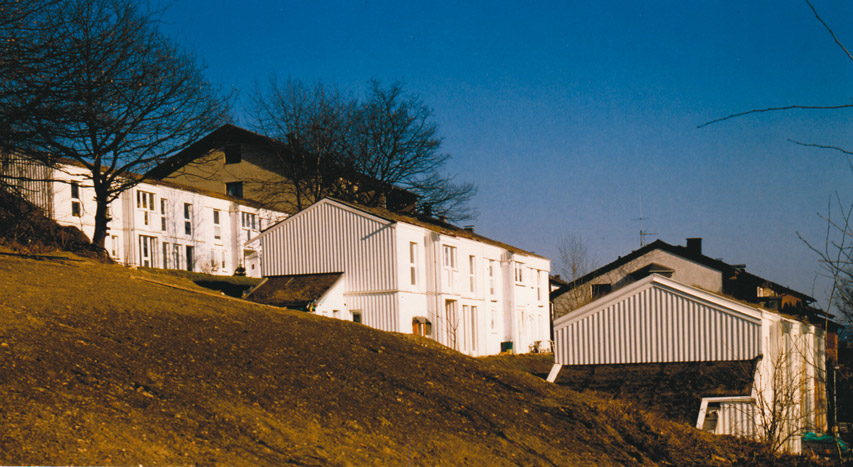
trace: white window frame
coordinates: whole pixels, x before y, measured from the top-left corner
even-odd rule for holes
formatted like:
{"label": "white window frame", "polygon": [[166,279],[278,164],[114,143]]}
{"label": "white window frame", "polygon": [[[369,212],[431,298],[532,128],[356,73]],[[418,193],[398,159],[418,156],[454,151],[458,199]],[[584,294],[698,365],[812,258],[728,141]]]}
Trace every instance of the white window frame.
{"label": "white window frame", "polygon": [[221,234],[221,210],[217,209],[213,209],[214,238],[216,240],[221,240],[222,235]]}
{"label": "white window frame", "polygon": [[409,252],[410,274],[410,281],[412,286],[418,286],[418,242],[409,242]]}
{"label": "white window frame", "polygon": [[449,245],[442,245],[443,268],[446,270],[447,282],[448,287],[452,287],[455,279],[454,274],[457,269],[457,250],[455,246]]}
{"label": "white window frame", "polygon": [[193,234],[192,217],[193,205],[190,203],[184,203],[184,236],[192,236]]}
{"label": "white window frame", "polygon": [[495,264],[495,261],[490,259],[488,262],[488,266],[489,288],[489,295],[494,296],[496,291],[495,286],[495,272],[494,268]]}
{"label": "white window frame", "polygon": [[474,293],[476,289],[476,259],[475,255],[469,255],[469,292]]}

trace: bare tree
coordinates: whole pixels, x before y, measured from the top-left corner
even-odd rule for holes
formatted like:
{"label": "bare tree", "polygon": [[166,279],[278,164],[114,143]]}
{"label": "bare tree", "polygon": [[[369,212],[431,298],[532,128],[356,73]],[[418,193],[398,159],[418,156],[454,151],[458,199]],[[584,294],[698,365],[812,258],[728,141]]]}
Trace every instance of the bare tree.
{"label": "bare tree", "polygon": [[[809,248],[818,254],[821,263],[828,277],[832,279],[832,286],[827,305],[827,309],[834,305],[844,314],[848,322],[853,323],[853,302],[848,301],[853,299],[853,251],[850,236],[853,236],[853,227],[850,222],[853,205],[847,208],[836,194],[837,207],[841,220],[832,218],[833,206],[831,202],[826,215],[821,216],[827,224],[827,233],[823,247],[811,243],[798,234],[799,238],[805,242]],[[837,105],[790,105],[769,107],[749,110],[732,114],[700,124],[699,128],[752,114],[796,110],[834,110],[853,109],[853,104],[841,104]],[[809,9],[849,60],[853,61],[853,56],[818,12],[809,0],[804,0]],[[790,139],[792,143],[807,147],[836,151],[845,155],[852,170],[853,168],[852,152],[837,146],[802,142]]]}
{"label": "bare tree", "polygon": [[222,123],[226,117],[228,99],[221,96],[203,77],[201,68],[193,56],[181,50],[156,28],[157,19],[153,13],[143,11],[131,0],[64,0],[48,6],[29,17],[26,24],[35,21],[45,27],[13,29],[18,45],[9,46],[27,67],[4,78],[0,85],[0,128],[8,130],[2,144],[4,150],[25,153],[46,163],[53,163],[61,157],[85,166],[95,192],[96,210],[93,243],[102,247],[109,228],[108,205],[123,192],[142,181],[140,174]]}
{"label": "bare tree", "polygon": [[273,77],[266,89],[255,88],[248,111],[256,130],[286,144],[288,149],[279,150],[276,156],[281,164],[278,171],[292,179],[274,190],[282,197],[290,197],[298,210],[326,195],[374,206],[386,205],[403,188],[421,197],[420,206],[429,205],[433,213],[455,220],[470,218],[476,213],[467,205],[476,190],[473,184],[457,184],[443,172],[450,156],[440,152],[441,139],[437,136],[437,126],[432,120],[432,111],[416,96],[405,92],[403,85],[398,83],[385,88],[373,80],[369,85],[367,98],[360,100],[345,96],[333,86],[317,83],[311,88],[301,83],[290,80],[283,86]]}
{"label": "bare tree", "polygon": [[[593,271],[597,267],[596,262],[591,256],[587,247],[580,236],[572,234],[563,238],[557,246],[558,256],[554,264],[554,269],[565,280],[570,283]],[[559,317],[591,301],[593,297],[589,286],[577,286],[562,294],[554,304],[554,311],[555,317]]]}
{"label": "bare tree", "polygon": [[250,98],[249,114],[255,130],[285,144],[267,148],[273,157],[274,170],[284,176],[286,181],[278,183],[265,182],[266,198],[259,201],[280,206],[287,210],[298,211],[326,196],[343,197],[342,181],[347,175],[347,164],[343,157],[346,152],[347,140],[347,127],[356,104],[354,100],[343,96],[336,87],[317,82],[311,89],[299,81],[289,80],[281,85],[274,75],[270,80],[266,91],[256,84]]}
{"label": "bare tree", "polygon": [[430,205],[432,212],[457,221],[471,218],[476,214],[466,205],[476,192],[475,186],[469,183],[457,185],[443,171],[451,156],[440,151],[442,141],[439,137],[437,124],[432,120],[432,110],[416,95],[406,93],[403,84],[397,82],[385,88],[378,81],[371,81],[367,98],[360,106],[351,127],[350,159],[354,162],[355,170],[379,182],[375,187],[366,201],[370,204],[376,204],[382,198],[389,198],[393,187],[400,187],[420,195],[423,203]]}
{"label": "bare tree", "polygon": [[825,377],[825,366],[820,356],[823,352],[817,352],[810,340],[803,334],[793,335],[792,331],[796,323],[782,322],[778,324],[780,332],[779,339],[772,344],[755,371],[754,387],[752,392],[755,398],[755,423],[754,432],[757,438],[775,451],[788,449],[792,440],[807,431],[816,431],[821,429],[826,415],[816,404],[824,393]]}

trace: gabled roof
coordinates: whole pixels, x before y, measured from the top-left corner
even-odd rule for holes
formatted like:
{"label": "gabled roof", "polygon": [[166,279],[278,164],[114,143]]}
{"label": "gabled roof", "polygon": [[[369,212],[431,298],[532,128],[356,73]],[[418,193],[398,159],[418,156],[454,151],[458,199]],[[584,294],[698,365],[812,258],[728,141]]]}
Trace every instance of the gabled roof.
{"label": "gabled roof", "polygon": [[306,310],[310,304],[316,302],[333,286],[338,282],[344,273],[322,273],[320,274],[308,274],[273,276],[266,279],[249,293],[246,299],[254,302],[293,309]]}
{"label": "gabled roof", "polygon": [[[167,159],[149,171],[145,176],[156,179],[163,179],[181,168],[216,149],[233,144],[248,144],[262,150],[271,152],[290,151],[290,146],[284,142],[231,124],[225,124],[193,143],[183,150]],[[357,183],[368,182],[377,186],[388,188],[396,195],[402,194],[409,199],[416,200],[419,196],[410,191],[385,182],[381,182],[367,175],[359,174],[354,176]]]}
{"label": "gabled roof", "polygon": [[741,267],[735,266],[699,253],[685,246],[678,246],[669,244],[661,240],[657,240],[620,258],[575,280],[551,293],[552,300],[566,292],[620,267],[654,250],[661,250],[706,266],[721,272],[725,278],[739,275],[739,279],[767,284],[775,290],[795,296],[807,303],[815,303],[815,298],[747,272]]}
{"label": "gabled roof", "polygon": [[560,317],[554,320],[554,329],[556,330],[570,323],[581,320],[606,308],[613,304],[639,293],[646,289],[653,287],[663,288],[691,301],[708,305],[722,312],[756,324],[760,322],[762,311],[757,307],[726,297],[697,288],[657,274],[652,274],[640,280],[618,289]]}
{"label": "gabled roof", "polygon": [[231,124],[225,124],[205,136],[178,153],[170,157],[148,172],[147,176],[159,179],[165,177],[193,161],[215,149],[223,147],[227,144],[248,144],[272,150],[278,150],[288,147],[284,144],[268,137]]}
{"label": "gabled roof", "polygon": [[452,225],[439,219],[422,215],[414,216],[402,214],[378,207],[370,207],[355,203],[343,201],[328,197],[297,213],[264,230],[261,237],[278,225],[296,219],[300,214],[324,203],[336,204],[368,215],[376,217],[391,223],[404,223],[421,227],[440,234],[473,240],[501,248],[514,253],[545,259],[545,257],[477,234],[471,230]]}

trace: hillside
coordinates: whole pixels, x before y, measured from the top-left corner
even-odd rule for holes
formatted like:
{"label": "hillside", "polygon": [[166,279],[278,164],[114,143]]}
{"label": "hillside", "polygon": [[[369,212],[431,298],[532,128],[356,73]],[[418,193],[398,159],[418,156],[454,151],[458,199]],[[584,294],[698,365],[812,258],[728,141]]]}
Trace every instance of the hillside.
{"label": "hillside", "polygon": [[[48,256],[25,256],[0,249],[0,427],[0,464],[227,465],[578,465],[776,465],[773,458],[755,454],[747,443],[709,436],[613,401],[603,400],[546,383],[529,374],[461,355],[423,338],[375,331],[364,326],[217,297],[186,278],[100,263],[59,252]],[[199,292],[164,286],[166,282]]]}

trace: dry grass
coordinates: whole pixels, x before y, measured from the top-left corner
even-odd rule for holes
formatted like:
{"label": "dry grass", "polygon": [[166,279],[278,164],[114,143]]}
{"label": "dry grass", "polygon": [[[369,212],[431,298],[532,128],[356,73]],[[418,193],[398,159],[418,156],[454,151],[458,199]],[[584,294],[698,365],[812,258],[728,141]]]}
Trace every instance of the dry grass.
{"label": "dry grass", "polygon": [[[26,257],[0,251],[0,403],[0,464],[236,465],[734,465],[751,455],[754,446],[733,439],[725,442],[620,403],[584,395],[545,382],[529,374],[464,356],[419,337],[381,332],[360,325],[226,299],[183,289],[203,290],[190,278],[103,264],[66,254]],[[751,465],[776,465],[775,458],[759,458]],[[184,289],[165,287],[140,278],[171,283]]]}

